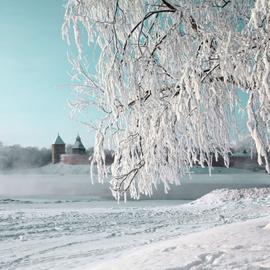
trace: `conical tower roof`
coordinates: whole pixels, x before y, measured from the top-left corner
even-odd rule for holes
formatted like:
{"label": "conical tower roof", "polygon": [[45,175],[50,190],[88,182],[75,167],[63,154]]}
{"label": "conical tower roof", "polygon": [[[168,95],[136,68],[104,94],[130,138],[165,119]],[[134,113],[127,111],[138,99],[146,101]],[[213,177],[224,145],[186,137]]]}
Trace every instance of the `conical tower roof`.
{"label": "conical tower roof", "polygon": [[63,140],[62,139],[58,133],[58,135],[56,139],[54,144],[60,145],[64,145],[65,144]]}
{"label": "conical tower roof", "polygon": [[81,149],[85,150],[85,148],[81,141],[81,139],[79,135],[79,133],[76,138],[76,140],[72,148],[73,149]]}

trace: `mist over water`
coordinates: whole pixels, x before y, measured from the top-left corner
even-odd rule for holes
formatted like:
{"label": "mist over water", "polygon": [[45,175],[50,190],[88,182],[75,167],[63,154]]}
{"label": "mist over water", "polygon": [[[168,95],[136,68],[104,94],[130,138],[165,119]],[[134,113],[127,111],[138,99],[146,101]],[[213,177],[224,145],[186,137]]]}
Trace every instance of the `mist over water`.
{"label": "mist over water", "polygon": [[[11,174],[0,174],[0,198],[8,199],[17,198],[51,199],[60,200],[69,200],[73,201],[80,200],[114,200],[111,194],[109,180],[104,185],[96,182],[92,186],[88,165],[80,168],[82,174],[73,174],[65,167],[65,173],[59,173],[63,169],[59,164],[59,167],[51,165],[44,174],[41,170],[35,171],[31,170],[32,174],[19,172]],[[230,173],[226,173],[219,171],[211,176],[206,173],[201,172],[193,175],[184,177],[180,186],[171,186],[171,190],[166,194],[162,183],[155,189],[151,198],[143,196],[140,199],[169,200],[191,200],[196,199],[215,189],[222,188],[236,188],[259,187],[269,186],[269,175],[264,173],[237,173],[231,169]],[[52,168],[58,168],[58,173],[52,171]],[[70,167],[73,173],[76,167]],[[47,173],[51,170],[51,174]]]}
{"label": "mist over water", "polygon": [[96,183],[94,186],[91,184],[90,175],[19,175],[13,174],[11,175],[0,175],[0,197],[18,197],[41,198],[73,198],[74,201],[77,198],[83,199],[87,198],[100,200],[101,199],[112,199],[108,184],[104,184],[104,185]]}

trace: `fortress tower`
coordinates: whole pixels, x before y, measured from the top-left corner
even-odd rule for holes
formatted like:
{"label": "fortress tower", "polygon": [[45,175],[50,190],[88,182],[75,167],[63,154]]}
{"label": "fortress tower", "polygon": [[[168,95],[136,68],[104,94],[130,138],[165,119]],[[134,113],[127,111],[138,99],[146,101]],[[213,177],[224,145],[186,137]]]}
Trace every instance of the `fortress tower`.
{"label": "fortress tower", "polygon": [[84,146],[81,141],[81,139],[79,135],[79,133],[76,138],[76,140],[72,148],[72,153],[75,154],[79,154],[83,155],[86,154],[86,151]]}
{"label": "fortress tower", "polygon": [[61,155],[64,154],[65,154],[65,144],[63,140],[62,139],[59,134],[58,135],[54,144],[52,144],[52,162],[53,164],[58,163],[61,161]]}
{"label": "fortress tower", "polygon": [[75,165],[84,164],[90,164],[89,158],[87,154],[86,155],[86,150],[83,144],[79,135],[77,135],[76,140],[72,148],[72,153],[70,154],[62,154],[60,159],[63,164]]}

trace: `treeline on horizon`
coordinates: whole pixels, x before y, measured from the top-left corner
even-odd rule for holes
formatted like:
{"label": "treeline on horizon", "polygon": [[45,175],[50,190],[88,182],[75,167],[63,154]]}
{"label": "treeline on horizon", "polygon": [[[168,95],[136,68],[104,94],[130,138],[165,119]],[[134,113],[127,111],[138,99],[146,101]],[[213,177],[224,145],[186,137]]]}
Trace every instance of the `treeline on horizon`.
{"label": "treeline on horizon", "polygon": [[51,162],[51,149],[43,148],[40,149],[36,147],[23,147],[19,145],[5,146],[0,141],[0,170],[4,171],[7,170],[17,169],[32,168],[45,166]]}
{"label": "treeline on horizon", "polygon": [[[52,152],[50,148],[26,147],[20,146],[22,145],[17,145],[7,146],[0,142],[0,170],[5,171],[17,169],[22,169],[35,168],[45,166],[52,162]],[[113,152],[106,150],[105,152],[106,160],[106,164],[111,164],[113,161]],[[72,152],[72,145],[68,144],[66,147],[66,153],[69,154]],[[86,150],[86,153],[89,157],[93,152],[93,147]]]}

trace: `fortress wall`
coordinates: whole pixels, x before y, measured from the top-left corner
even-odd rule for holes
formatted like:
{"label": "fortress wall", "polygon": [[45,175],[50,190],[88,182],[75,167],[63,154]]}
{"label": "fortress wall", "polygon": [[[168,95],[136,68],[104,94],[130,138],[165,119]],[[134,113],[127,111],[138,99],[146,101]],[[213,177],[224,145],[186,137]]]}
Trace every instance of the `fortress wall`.
{"label": "fortress wall", "polygon": [[61,156],[61,163],[73,165],[86,164],[90,164],[89,157],[87,155],[77,154],[64,154],[62,155]]}

